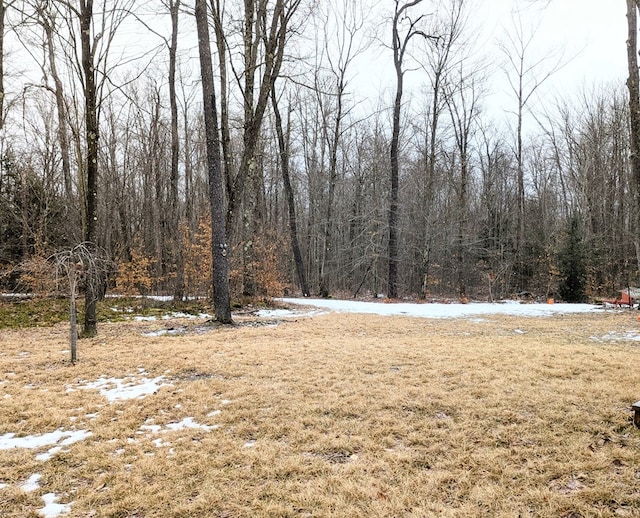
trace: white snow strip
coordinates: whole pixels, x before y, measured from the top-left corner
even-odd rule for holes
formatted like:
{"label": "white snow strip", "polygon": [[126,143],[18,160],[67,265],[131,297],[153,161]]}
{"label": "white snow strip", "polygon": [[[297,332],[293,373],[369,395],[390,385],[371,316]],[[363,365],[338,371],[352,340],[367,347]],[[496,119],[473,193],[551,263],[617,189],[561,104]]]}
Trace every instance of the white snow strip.
{"label": "white snow strip", "polygon": [[157,425],[141,425],[140,430],[136,433],[141,434],[145,432],[149,432],[154,434],[170,432],[171,431],[177,431],[187,429],[200,429],[206,431],[216,430],[220,427],[217,425],[206,425],[195,422],[193,417],[187,417],[180,421],[169,423],[163,426]]}
{"label": "white snow strip", "polygon": [[20,486],[24,492],[32,492],[36,491],[41,487],[39,482],[43,476],[40,474],[32,474],[29,478],[25,483]]}
{"label": "white snow strip", "polygon": [[274,309],[270,310],[264,309],[256,311],[256,316],[265,318],[284,318],[293,317],[297,318],[302,317],[309,317],[321,315],[326,313],[325,311],[317,310],[301,313],[301,312],[285,309]]}
{"label": "white snow strip", "polygon": [[65,431],[59,428],[58,430],[40,435],[36,435],[20,437],[15,437],[15,433],[10,433],[0,436],[0,450],[4,450],[16,448],[36,449],[44,446],[55,445],[66,446],[85,439],[93,434],[85,430],[71,431]]}
{"label": "white snow strip", "polygon": [[472,316],[497,314],[521,316],[549,316],[555,314],[601,312],[603,307],[589,304],[569,304],[565,303],[549,304],[523,304],[517,301],[508,301],[497,303],[474,303],[464,304],[458,303],[446,304],[386,303],[325,299],[307,299],[283,298],[278,300],[282,303],[312,306],[338,312],[385,315],[400,315],[429,318],[458,318]]}
{"label": "white snow strip", "polygon": [[59,497],[53,493],[48,493],[42,496],[45,506],[37,511],[38,513],[46,518],[55,518],[63,514],[68,514],[71,510],[71,504],[57,504]]}
{"label": "white snow strip", "polygon": [[35,459],[38,461],[45,462],[51,459],[55,454],[59,453],[62,449],[62,447],[57,446],[55,447],[50,449],[46,452],[41,454],[36,455]]}
{"label": "white snow strip", "polygon": [[640,341],[640,333],[636,331],[630,330],[631,331],[621,332],[611,331],[602,336],[591,336],[592,340],[601,342],[612,341]]}
{"label": "white snow strip", "polygon": [[180,430],[188,428],[193,429],[201,429],[206,431],[210,431],[217,428],[216,424],[212,426],[202,424],[195,422],[192,417],[186,417],[182,421],[173,423],[169,423],[165,426],[171,431]]}
{"label": "white snow strip", "polygon": [[142,398],[147,395],[155,393],[163,386],[171,386],[171,384],[165,382],[165,376],[161,376],[151,379],[144,377],[140,379],[131,378],[127,381],[119,378],[101,378],[94,382],[89,382],[79,387],[83,389],[98,389],[103,396],[107,398],[110,402]]}

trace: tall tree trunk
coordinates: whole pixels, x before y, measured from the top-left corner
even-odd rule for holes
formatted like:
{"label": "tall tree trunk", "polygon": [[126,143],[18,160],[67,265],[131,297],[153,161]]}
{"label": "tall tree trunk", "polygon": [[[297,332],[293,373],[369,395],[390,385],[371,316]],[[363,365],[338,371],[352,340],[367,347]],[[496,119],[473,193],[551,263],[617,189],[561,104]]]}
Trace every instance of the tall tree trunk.
{"label": "tall tree trunk", "polygon": [[[99,128],[97,110],[97,98],[93,54],[91,30],[93,14],[93,0],[81,0],[80,22],[81,28],[80,34],[81,42],[81,60],[84,79],[86,158],[87,162],[86,169],[87,188],[86,193],[86,216],[85,239],[87,245],[94,254],[97,250],[97,221],[98,217],[97,204],[98,150]],[[85,310],[83,336],[90,337],[97,335],[97,303],[99,292],[98,280],[96,272],[87,272],[87,280],[85,290]]]}
{"label": "tall tree trunk", "polygon": [[627,0],[628,39],[627,44],[627,55],[629,76],[627,82],[629,93],[629,101],[631,144],[631,162],[635,191],[635,244],[637,260],[637,269],[640,270],[640,227],[640,77],[638,65],[637,24],[637,18],[638,0]]}
{"label": "tall tree trunk", "polygon": [[389,229],[388,248],[388,298],[398,298],[398,235],[399,203],[398,199],[399,191],[399,141],[401,108],[402,104],[404,72],[403,67],[403,60],[410,39],[414,36],[423,33],[415,28],[415,22],[411,21],[407,32],[401,37],[399,30],[399,26],[408,9],[420,3],[423,0],[412,0],[400,6],[399,0],[395,0],[395,12],[392,24],[392,41],[393,57],[396,80],[396,93],[393,108],[392,136],[390,146],[390,200],[388,222]]}
{"label": "tall tree trunk", "polygon": [[228,248],[226,237],[224,187],[223,174],[221,168],[220,146],[217,122],[217,112],[209,34],[206,0],[195,0],[195,16],[197,24],[198,43],[201,71],[208,171],[212,235],[212,268],[214,309],[216,320],[225,324],[233,323],[230,306],[229,285]]}
{"label": "tall tree trunk", "polygon": [[276,98],[275,91],[272,91],[271,95],[275,121],[283,180],[288,207],[290,236],[296,271],[300,288],[304,297],[309,297],[309,292],[302,254],[300,249],[298,237],[294,195],[289,172],[289,150],[290,120],[288,120],[286,138],[282,126],[282,120]]}
{"label": "tall tree trunk", "polygon": [[172,32],[169,50],[169,87],[171,122],[171,163],[170,186],[170,209],[171,213],[170,222],[172,250],[172,268],[175,274],[175,280],[173,288],[173,295],[175,300],[182,300],[184,293],[184,268],[180,238],[180,228],[179,193],[178,185],[179,181],[179,154],[180,150],[178,129],[178,110],[176,88],[176,80],[178,32],[178,24],[180,0],[172,0],[169,5],[172,24]]}
{"label": "tall tree trunk", "polygon": [[[389,229],[388,254],[388,298],[397,298],[398,294],[398,220],[399,205],[398,201],[399,179],[399,143],[400,117],[403,88],[403,72],[401,68],[401,61],[399,61],[396,47],[394,47],[394,59],[396,71],[396,75],[397,87],[393,110],[393,123],[392,136],[390,150],[390,163],[391,167],[390,188]],[[394,26],[394,33],[397,29]]]}
{"label": "tall tree trunk", "polygon": [[233,182],[232,165],[233,159],[232,155],[229,116],[227,65],[227,52],[226,41],[223,26],[223,6],[220,5],[220,0],[211,0],[213,12],[214,31],[216,38],[216,44],[218,53],[218,57],[220,84],[220,125],[222,156],[224,167],[225,188],[228,194],[232,189]]}
{"label": "tall tree trunk", "polygon": [[5,18],[7,5],[5,4],[4,0],[0,0],[0,130],[3,129],[5,116],[4,112],[5,104],[4,68],[4,47],[5,25]]}

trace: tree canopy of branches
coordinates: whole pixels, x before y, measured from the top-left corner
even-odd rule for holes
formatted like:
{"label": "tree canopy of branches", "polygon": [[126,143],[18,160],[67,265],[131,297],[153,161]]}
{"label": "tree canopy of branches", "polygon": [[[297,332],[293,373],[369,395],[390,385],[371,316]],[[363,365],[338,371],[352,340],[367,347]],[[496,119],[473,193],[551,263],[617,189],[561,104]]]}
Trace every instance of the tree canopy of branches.
{"label": "tree canopy of branches", "polygon": [[[495,47],[511,87],[513,109],[505,115],[488,109],[489,77],[499,69],[484,53],[489,44],[474,37],[478,28],[468,0],[400,0],[373,7],[364,2],[297,0],[151,0],[147,2],[92,0],[50,2],[27,0],[0,5],[0,281],[2,289],[20,289],[19,265],[36,258],[45,260],[82,242],[103,252],[120,270],[98,282],[79,283],[88,300],[83,333],[96,333],[96,319],[91,306],[106,290],[212,298],[217,320],[230,323],[234,299],[295,294],[330,296],[500,298],[527,291],[543,298],[567,296],[567,271],[579,272],[580,296],[595,298],[640,281],[640,139],[640,92],[637,57],[637,1],[628,0],[629,83],[589,85],[578,94],[539,105],[536,98],[558,67],[555,59],[538,59],[531,51],[535,36],[516,20]],[[372,62],[392,80],[379,88],[364,75]]]}

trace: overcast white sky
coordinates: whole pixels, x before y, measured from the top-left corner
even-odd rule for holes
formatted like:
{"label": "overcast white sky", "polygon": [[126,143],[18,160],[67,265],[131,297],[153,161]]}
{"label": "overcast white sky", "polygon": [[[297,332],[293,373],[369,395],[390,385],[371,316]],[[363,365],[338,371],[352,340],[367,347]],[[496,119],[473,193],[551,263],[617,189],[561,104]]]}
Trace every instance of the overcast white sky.
{"label": "overcast white sky", "polygon": [[[540,23],[534,39],[531,57],[549,55],[564,59],[565,65],[551,77],[539,91],[541,99],[572,98],[582,91],[616,82],[624,87],[627,75],[626,66],[626,6],[623,0],[510,0],[475,0],[475,8],[470,18],[470,24],[476,27],[480,49],[488,55],[493,67],[489,75],[489,95],[483,104],[495,119],[503,118],[505,111],[513,109],[514,98],[509,89],[505,73],[498,65],[503,56],[498,49],[498,41],[505,38],[506,31],[513,29],[512,12],[520,7],[528,6],[522,17],[533,24]],[[391,50],[378,50],[374,62],[367,66],[368,55],[358,66],[359,72],[353,83],[368,89],[373,104],[378,101],[380,93],[386,91],[385,99],[392,99],[395,86],[391,62]],[[416,85],[428,81],[424,73],[414,72],[407,75],[407,82],[415,89]],[[555,60],[549,59],[550,66]]]}
{"label": "overcast white sky", "polygon": [[[542,19],[534,41],[534,54],[543,55],[548,53],[563,54],[568,64],[552,76],[539,93],[545,100],[560,96],[571,99],[582,90],[617,82],[623,89],[626,79],[626,4],[622,0],[468,0],[473,6],[469,22],[475,29],[479,43],[477,47],[490,58],[492,64],[488,87],[490,94],[484,102],[485,109],[497,122],[506,117],[506,113],[514,108],[515,99],[509,90],[504,71],[499,68],[499,61],[504,58],[498,49],[498,42],[512,26],[512,11],[525,5],[529,6],[523,17],[529,20]],[[374,49],[362,56],[354,67],[350,88],[354,101],[364,99],[362,109],[369,112],[383,105],[390,106],[395,90],[391,51],[376,44]],[[136,23],[132,22],[130,32],[123,28],[125,45],[132,51],[138,51],[139,44],[153,42],[154,38]],[[193,22],[189,16],[182,16],[186,31],[181,36],[180,51],[197,61]],[[424,72],[412,72],[407,75],[407,82],[413,86],[413,95],[419,95],[419,85],[429,82]],[[380,40],[388,42],[390,38],[389,23],[379,33]],[[392,0],[376,0],[377,5],[390,12]],[[438,4],[438,0],[427,0],[422,5],[426,12]],[[368,6],[370,0],[353,0]],[[185,67],[196,72],[197,64]],[[376,14],[378,23],[382,21],[381,15]],[[166,27],[167,38],[170,30]]]}
{"label": "overcast white sky", "polygon": [[[624,85],[627,76],[626,65],[626,6],[623,0],[552,0],[541,14],[542,18],[539,32],[534,41],[540,51],[563,49],[569,63],[549,80],[548,90],[563,95],[569,95],[581,88],[617,81]],[[502,27],[509,27],[510,12],[513,5],[523,3],[510,0],[480,0],[487,10],[487,16],[496,18],[496,32],[498,35]]]}

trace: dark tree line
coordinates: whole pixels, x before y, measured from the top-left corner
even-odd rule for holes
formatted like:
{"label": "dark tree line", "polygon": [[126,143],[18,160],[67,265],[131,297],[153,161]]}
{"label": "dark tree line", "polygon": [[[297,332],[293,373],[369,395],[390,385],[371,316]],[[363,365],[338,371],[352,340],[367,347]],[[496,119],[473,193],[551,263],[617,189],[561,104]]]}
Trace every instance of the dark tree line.
{"label": "dark tree line", "polygon": [[[633,116],[638,83],[595,85],[570,99],[555,99],[535,108],[533,95],[559,65],[553,59],[529,62],[528,49],[536,34],[524,31],[522,18],[502,44],[504,70],[491,66],[474,46],[471,7],[465,0],[395,2],[370,20],[367,6],[351,1],[251,0],[232,2],[159,0],[147,3],[30,0],[20,3],[2,1],[0,52],[0,259],[3,289],[26,289],[20,265],[85,241],[104,251],[121,268],[110,276],[108,287],[185,296],[213,295],[218,319],[230,322],[230,296],[295,294],[355,296],[498,298],[522,293],[576,300],[603,295],[637,282],[640,260],[637,171]],[[363,100],[356,75],[367,67],[362,61],[375,46],[377,55],[388,55],[389,75],[396,78],[395,97],[387,92]],[[507,74],[513,107],[504,117],[484,110],[491,74]],[[634,18],[636,5],[630,1],[630,68],[637,73]],[[425,85],[403,96],[405,75]],[[84,329],[90,334],[96,318],[89,316]],[[535,18],[535,10],[519,16]]]}

